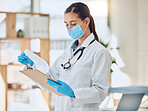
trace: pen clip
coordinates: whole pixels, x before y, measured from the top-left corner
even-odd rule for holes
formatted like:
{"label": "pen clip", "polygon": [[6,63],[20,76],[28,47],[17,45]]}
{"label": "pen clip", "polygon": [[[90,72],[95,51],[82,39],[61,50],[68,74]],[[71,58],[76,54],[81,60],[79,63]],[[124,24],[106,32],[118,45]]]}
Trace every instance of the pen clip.
{"label": "pen clip", "polygon": [[32,70],[34,69],[28,64],[26,64],[27,68],[27,70],[31,69]]}

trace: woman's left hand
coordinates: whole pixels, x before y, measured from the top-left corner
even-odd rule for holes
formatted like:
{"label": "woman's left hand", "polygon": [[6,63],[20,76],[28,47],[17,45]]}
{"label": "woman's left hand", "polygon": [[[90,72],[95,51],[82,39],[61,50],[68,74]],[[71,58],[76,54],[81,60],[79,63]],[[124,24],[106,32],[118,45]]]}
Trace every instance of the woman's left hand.
{"label": "woman's left hand", "polygon": [[[57,92],[68,96],[72,98],[76,97],[75,96],[73,91],[69,85],[62,81],[58,80],[55,82],[47,78],[47,83],[55,89],[56,89]],[[59,84],[55,83],[58,82]],[[59,85],[60,83],[62,85]]]}

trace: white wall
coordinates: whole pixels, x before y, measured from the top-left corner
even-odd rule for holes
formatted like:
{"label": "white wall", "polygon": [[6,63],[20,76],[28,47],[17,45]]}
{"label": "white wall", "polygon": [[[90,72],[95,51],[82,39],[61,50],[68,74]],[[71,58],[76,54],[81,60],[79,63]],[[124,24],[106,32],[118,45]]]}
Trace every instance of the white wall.
{"label": "white wall", "polygon": [[[148,0],[111,0],[111,32],[117,37],[120,50],[119,51],[120,54],[125,64],[125,67],[120,69],[126,73],[130,76],[132,80],[132,84],[146,84],[146,78],[148,82],[148,73],[148,68],[146,68],[148,65],[148,44],[147,46],[148,40],[148,36],[147,38],[148,32]],[[146,58],[141,58],[141,57],[145,57]]]}
{"label": "white wall", "polygon": [[148,85],[148,0],[138,0],[137,3],[137,10],[138,8],[137,13],[138,17],[137,18],[137,23],[138,37],[137,41],[138,40],[137,44],[138,48],[138,69],[137,67],[138,71],[138,79],[140,86],[141,84]]}

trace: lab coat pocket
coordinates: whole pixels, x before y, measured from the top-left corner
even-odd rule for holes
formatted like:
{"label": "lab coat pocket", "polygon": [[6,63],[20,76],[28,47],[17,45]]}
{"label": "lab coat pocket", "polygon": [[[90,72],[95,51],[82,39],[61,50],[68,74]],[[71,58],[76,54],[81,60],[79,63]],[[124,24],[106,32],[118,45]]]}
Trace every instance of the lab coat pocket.
{"label": "lab coat pocket", "polygon": [[72,108],[72,111],[93,111],[93,108]]}

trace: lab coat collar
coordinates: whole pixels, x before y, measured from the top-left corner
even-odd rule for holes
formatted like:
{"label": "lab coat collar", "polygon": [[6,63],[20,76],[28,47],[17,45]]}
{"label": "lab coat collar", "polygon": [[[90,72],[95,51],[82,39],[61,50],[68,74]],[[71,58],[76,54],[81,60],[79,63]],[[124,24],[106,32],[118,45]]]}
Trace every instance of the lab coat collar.
{"label": "lab coat collar", "polygon": [[[92,32],[83,42],[83,43],[78,46],[81,47],[87,47],[90,43],[90,42],[96,38],[94,36]],[[75,50],[79,48],[77,46],[78,44],[78,40],[77,40],[73,42],[70,48],[72,52],[77,51]]]}
{"label": "lab coat collar", "polygon": [[92,32],[83,42],[81,46],[83,47],[87,47],[90,43],[93,39],[94,40],[95,37],[94,36]]}
{"label": "lab coat collar", "polygon": [[[94,38],[94,36],[92,32],[83,42],[80,46],[85,47],[87,47],[89,44]],[[77,40],[73,42],[71,46],[71,49],[74,49],[72,50],[76,49],[76,48],[78,44],[78,40]]]}

